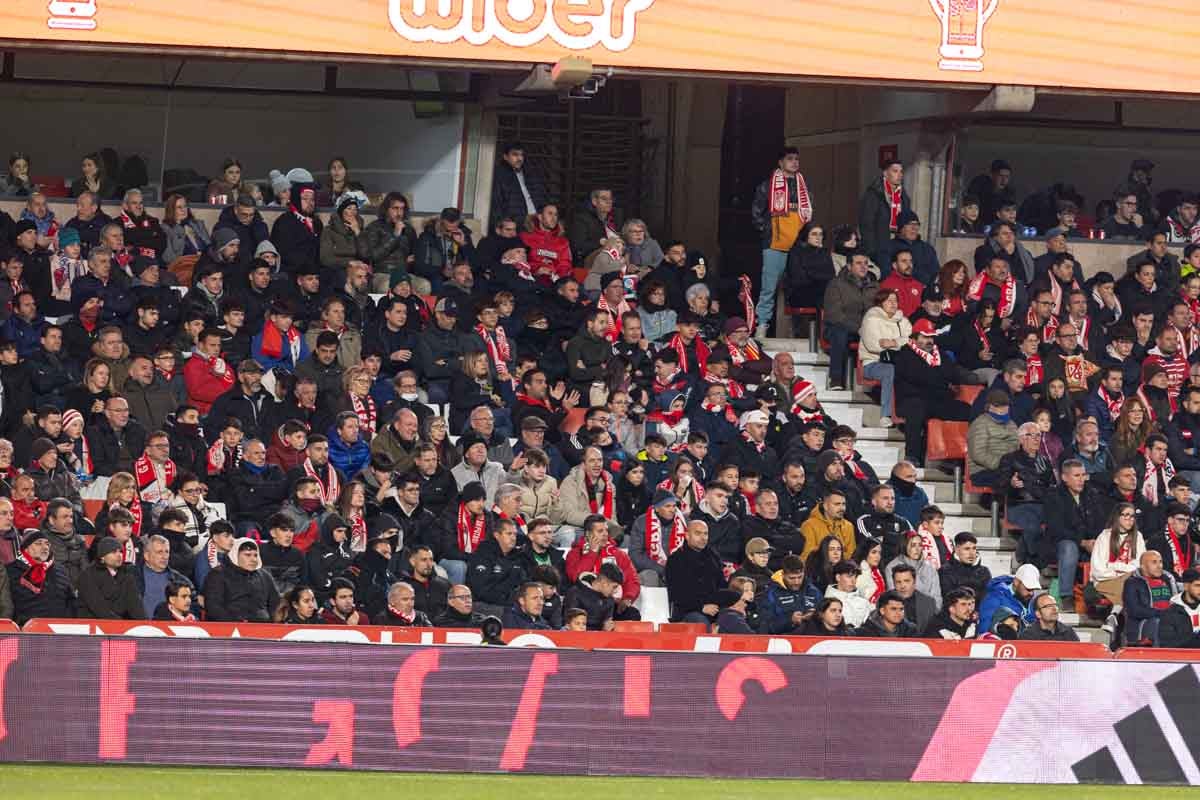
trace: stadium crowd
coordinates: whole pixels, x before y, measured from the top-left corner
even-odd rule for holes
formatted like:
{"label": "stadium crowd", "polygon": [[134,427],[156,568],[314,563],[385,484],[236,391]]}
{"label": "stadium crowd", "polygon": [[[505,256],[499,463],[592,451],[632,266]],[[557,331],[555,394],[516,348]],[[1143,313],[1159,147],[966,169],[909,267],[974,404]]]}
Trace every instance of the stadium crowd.
{"label": "stadium crowd", "polygon": [[[0,217],[3,271],[0,337],[0,616],[105,618],[476,627],[490,614],[510,628],[604,630],[636,618],[642,589],[666,587],[671,618],[731,633],[1075,640],[1058,612],[1074,602],[1079,561],[1091,564],[1085,596],[1106,604],[1129,641],[1200,646],[1200,577],[1193,510],[1200,483],[1200,325],[1200,246],[1188,245],[1183,266],[1166,247],[1173,233],[1139,227],[1147,251],[1087,282],[1068,248],[1070,225],[1047,230],[1048,255],[1032,260],[1000,207],[973,264],[939,263],[908,204],[901,163],[889,163],[864,193],[858,222],[825,235],[792,149],[756,192],[753,219],[763,241],[763,286],[756,301],[744,275],[725,293],[702,256],[679,241],[657,242],[642,219],[616,220],[612,192],[598,186],[579,210],[558,206],[516,142],[497,164],[489,228],[477,243],[455,207],[415,229],[403,194],[387,193],[367,223],[365,191],[341,165],[325,188],[305,168],[273,173],[269,188],[248,184],[231,158],[207,194],[228,203],[211,232],[172,194],[159,220],[147,212],[143,194],[83,168],[74,217],[60,224],[15,155],[4,188],[28,199],[19,219]],[[858,431],[833,419],[787,352],[769,357],[763,345],[781,285],[790,307],[821,308],[833,389],[843,387],[852,342],[866,377],[880,381],[883,427],[904,424],[906,458],[880,476],[856,449]],[[994,493],[1021,534],[1016,575],[993,576],[981,563],[975,535],[947,530],[944,515],[917,484],[928,420],[969,420],[969,479]],[[955,385],[985,385],[974,407],[955,399]],[[1042,585],[1050,563],[1057,563],[1061,598]],[[93,520],[84,511],[92,485],[105,487]],[[282,211],[269,229],[260,210],[265,200]]]}

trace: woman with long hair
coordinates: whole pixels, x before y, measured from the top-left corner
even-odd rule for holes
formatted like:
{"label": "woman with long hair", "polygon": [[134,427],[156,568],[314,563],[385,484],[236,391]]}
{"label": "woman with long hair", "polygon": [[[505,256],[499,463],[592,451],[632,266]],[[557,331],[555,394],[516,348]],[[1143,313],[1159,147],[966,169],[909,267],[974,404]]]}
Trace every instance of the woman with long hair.
{"label": "woman with long hair", "polygon": [[282,624],[310,625],[323,623],[319,613],[319,606],[313,589],[306,585],[296,585],[282,597],[273,617],[274,622]]}
{"label": "woman with long hair", "polygon": [[349,525],[349,544],[351,552],[360,553],[366,550],[367,528],[365,519],[366,509],[366,494],[365,487],[361,482],[352,480],[345,483],[336,502],[334,513],[346,521]]}
{"label": "woman with long hair", "polygon": [[824,226],[815,222],[809,222],[801,230],[788,256],[785,278],[787,289],[786,296],[789,305],[795,307],[813,307],[822,305],[826,286],[835,277],[834,262],[824,239]]}
{"label": "woman with long hair", "polygon": [[678,457],[670,468],[668,476],[654,488],[668,491],[675,495],[680,512],[687,516],[697,509],[704,496],[704,489],[700,482],[694,478],[695,466],[689,459]]}
{"label": "woman with long hair", "polygon": [[883,570],[888,589],[895,589],[893,570],[902,564],[912,567],[916,574],[916,587],[917,591],[931,597],[937,606],[941,605],[940,581],[938,573],[924,556],[924,548],[921,535],[914,530],[906,533],[901,543],[900,554],[890,561]]}
{"label": "woman with long hair", "polygon": [[143,519],[143,508],[138,494],[136,480],[130,472],[118,472],[110,478],[103,507],[95,519],[95,526],[98,536],[104,535],[110,513],[117,508],[125,509],[134,517],[132,535],[135,539],[141,535],[145,523],[148,531],[148,521]]}
{"label": "woman with long hair", "polygon": [[220,178],[215,178],[207,184],[205,196],[210,204],[219,205],[233,205],[241,194],[252,194],[252,190],[248,183],[243,180],[243,166],[238,158],[228,157],[222,162]]}
{"label": "woman with long hair", "polygon": [[615,504],[618,523],[627,528],[642,515],[646,513],[652,498],[653,488],[647,486],[645,464],[634,460],[629,460],[625,464],[615,490]]}
{"label": "woman with long hair", "polygon": [[77,198],[85,192],[90,192],[96,197],[97,205],[103,200],[119,199],[120,195],[119,186],[115,180],[106,174],[103,161],[97,153],[92,152],[85,155],[81,158],[81,175],[71,183],[70,194],[71,198]]}
{"label": "woman with long hair", "polygon": [[844,622],[842,601],[836,598],[826,597],[821,600],[816,609],[816,613],[800,625],[795,634],[805,636],[836,637],[852,635],[852,629]]}
{"label": "woman with long hair", "polygon": [[461,457],[449,438],[449,426],[447,420],[440,416],[430,415],[424,421],[421,428],[421,440],[432,445],[437,450],[439,465],[447,469],[451,469],[461,461]]}
{"label": "woman with long hair", "polygon": [[653,277],[641,283],[637,311],[642,323],[644,337],[651,342],[656,342],[666,338],[676,331],[676,311],[668,306],[668,295],[666,285]]}
{"label": "woman with long hair", "polygon": [[955,344],[954,350],[962,367],[972,372],[986,387],[991,385],[998,375],[1005,360],[1008,348],[1005,331],[998,316],[996,303],[989,299],[980,302],[973,314],[963,313],[952,325]]}
{"label": "woman with long hair", "polygon": [[874,606],[878,598],[887,588],[881,566],[882,552],[882,541],[872,538],[865,538],[857,547],[853,556],[853,560],[860,568],[857,584],[857,593]]}
{"label": "woman with long hair", "polygon": [[844,550],[840,540],[832,534],[823,538],[820,542],[817,549],[811,552],[806,560],[805,572],[809,580],[823,595],[828,586],[835,583],[832,571],[833,567],[845,557]]}
{"label": "woman with long hair", "polygon": [[1095,589],[1113,604],[1113,613],[1117,612],[1122,603],[1124,585],[1128,576],[1139,568],[1140,558],[1146,551],[1146,545],[1142,534],[1137,528],[1136,512],[1134,504],[1121,502],[1115,506],[1106,527],[1097,537],[1092,549],[1090,579]]}
{"label": "woman with long hair", "polygon": [[183,471],[178,474],[173,486],[174,496],[169,507],[182,511],[186,518],[184,538],[193,553],[198,553],[206,539],[210,523],[220,518],[216,510],[206,502],[207,488],[197,475],[191,472]]}
{"label": "woman with long hair", "polygon": [[1116,422],[1114,432],[1109,444],[1113,464],[1120,465],[1132,461],[1144,445],[1147,438],[1156,429],[1142,401],[1136,396],[1126,398]]}
{"label": "woman with long hair", "polygon": [[161,255],[163,265],[169,265],[181,256],[203,254],[213,242],[205,223],[194,216],[185,197],[176,193],[169,196],[165,202],[162,221],[162,229],[166,237],[166,243]]}
{"label": "woman with long hair", "polygon": [[859,356],[865,378],[880,381],[881,416],[880,427],[888,428],[893,424],[895,367],[890,360],[891,356],[883,356],[884,352],[893,353],[905,345],[911,336],[912,324],[900,309],[898,294],[894,289],[881,289],[876,292],[873,305],[865,314],[859,330]]}
{"label": "woman with long hair", "polygon": [[342,156],[335,156],[328,161],[327,170],[329,177],[329,184],[328,189],[317,194],[317,202],[320,207],[334,207],[343,195],[351,191],[365,192],[365,186],[361,183],[350,178],[348,170],[348,161]]}
{"label": "woman with long hair", "polygon": [[943,314],[949,316],[955,316],[966,311],[967,294],[969,279],[967,264],[958,259],[952,259],[943,264],[935,281],[944,295]]}

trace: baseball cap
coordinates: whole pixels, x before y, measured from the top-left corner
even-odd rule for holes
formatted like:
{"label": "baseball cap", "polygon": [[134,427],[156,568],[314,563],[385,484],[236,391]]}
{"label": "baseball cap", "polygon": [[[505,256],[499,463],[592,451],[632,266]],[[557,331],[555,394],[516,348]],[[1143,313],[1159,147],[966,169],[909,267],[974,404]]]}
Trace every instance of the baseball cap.
{"label": "baseball cap", "polygon": [[929,319],[923,318],[912,324],[912,334],[917,335],[936,336],[936,330],[932,322]]}
{"label": "baseball cap", "polygon": [[443,297],[437,301],[434,311],[442,313],[448,316],[457,316],[459,312],[458,302],[453,297]]}
{"label": "baseball cap", "polygon": [[759,537],[754,537],[749,540],[745,547],[745,551],[748,556],[764,553],[770,553],[773,549],[765,538]]}
{"label": "baseball cap", "polygon": [[767,414],[761,410],[756,410],[744,412],[739,421],[739,427],[744,428],[749,424],[769,424],[769,418]]}
{"label": "baseball cap", "polygon": [[1018,581],[1028,589],[1032,591],[1043,590],[1040,580],[1040,574],[1038,568],[1032,564],[1023,564],[1016,572],[1014,576],[1014,580]]}
{"label": "baseball cap", "polygon": [[944,301],[945,297],[940,287],[935,283],[923,289],[921,299],[923,302],[930,301]]}

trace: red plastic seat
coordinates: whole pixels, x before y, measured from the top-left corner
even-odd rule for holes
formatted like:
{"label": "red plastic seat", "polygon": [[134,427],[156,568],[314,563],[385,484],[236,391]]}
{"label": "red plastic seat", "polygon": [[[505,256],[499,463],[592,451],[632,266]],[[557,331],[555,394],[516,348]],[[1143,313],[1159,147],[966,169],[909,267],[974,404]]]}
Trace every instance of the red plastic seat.
{"label": "red plastic seat", "polygon": [[654,623],[649,621],[639,621],[629,620],[627,621],[614,621],[613,632],[624,633],[653,633],[655,629]]}
{"label": "red plastic seat", "polygon": [[699,635],[707,633],[707,626],[700,623],[661,623],[658,628],[658,633],[690,634]]}
{"label": "red plastic seat", "polygon": [[967,437],[968,423],[930,419],[927,423],[926,461],[952,461],[965,460],[967,452]]}
{"label": "red plastic seat", "polygon": [[961,385],[955,387],[955,395],[957,399],[969,405],[974,403],[980,393],[983,391],[984,387],[980,385]]}

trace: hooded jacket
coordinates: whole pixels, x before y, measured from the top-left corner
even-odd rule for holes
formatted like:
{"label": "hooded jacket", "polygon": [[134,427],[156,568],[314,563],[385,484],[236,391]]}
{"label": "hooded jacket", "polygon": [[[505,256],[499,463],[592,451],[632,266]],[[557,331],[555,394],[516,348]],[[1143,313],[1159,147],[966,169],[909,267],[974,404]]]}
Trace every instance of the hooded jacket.
{"label": "hooded jacket", "polygon": [[1187,648],[1200,648],[1200,603],[1190,604],[1182,591],[1172,597],[1170,604],[1161,617],[1158,636],[1160,647]]}
{"label": "hooded jacket", "polygon": [[894,589],[893,569],[902,564],[913,567],[916,573],[916,591],[929,597],[935,602],[935,609],[941,606],[941,591],[938,573],[929,562],[922,560],[914,560],[904,555],[900,555],[888,562],[882,570],[888,589]]}
{"label": "hooded jacket", "polygon": [[571,248],[561,224],[553,230],[545,230],[537,217],[531,217],[520,237],[521,241],[529,248],[529,263],[539,282],[548,285],[571,273],[572,261]]}
{"label": "hooded jacket", "polygon": [[295,586],[307,583],[305,554],[294,546],[282,547],[270,540],[260,545],[260,553],[262,561],[262,567],[273,579],[279,592],[284,595]]}
{"label": "hooded jacket", "polygon": [[400,579],[389,569],[389,560],[368,544],[368,549],[355,557],[342,576],[355,582],[355,600],[358,606],[364,609],[369,617],[373,618],[387,610],[387,596],[391,585]]}
{"label": "hooded jacket", "polygon": [[[206,578],[203,591],[207,617],[209,621],[252,622],[270,622],[273,614],[279,604],[279,595],[272,577],[262,568],[249,572],[231,561],[212,570]],[[244,544],[253,542],[247,538],[236,539],[230,552],[236,555]]]}
{"label": "hooded jacket", "polygon": [[842,544],[844,553],[853,553],[855,549],[855,537],[853,524],[848,519],[832,520],[826,516],[823,505],[817,505],[813,509],[808,518],[801,527],[801,532],[805,540],[805,548],[801,556],[806,559],[810,553],[817,549],[821,540],[830,535],[836,536]]}
{"label": "hooded jacket", "polygon": [[[305,225],[290,209],[280,214],[273,224],[269,238],[276,245],[283,263],[290,270],[307,265],[318,265],[320,261],[320,240],[324,225],[319,215],[314,214]],[[297,186],[292,190],[298,192]]]}
{"label": "hooded jacket", "polygon": [[1015,595],[1012,586],[1014,578],[1010,575],[995,576],[987,585],[985,598],[978,606],[980,619],[993,619],[994,614],[1002,608],[1006,608],[1019,617],[1024,625],[1034,622],[1033,605],[1033,597],[1027,604],[1023,604]]}
{"label": "hooded jacket", "polygon": [[929,623],[924,630],[923,637],[928,638],[935,638],[949,640],[959,640],[974,639],[976,635],[976,623],[970,619],[961,624],[955,622],[949,615],[948,610],[942,609]]}
{"label": "hooded jacket", "polygon": [[55,563],[50,566],[40,590],[36,590],[22,579],[28,567],[19,560],[13,560],[5,566],[13,607],[13,621],[20,626],[32,618],[72,618],[76,616],[76,603],[75,592],[67,572],[62,565]]}
{"label": "hooded jacket", "polygon": [[338,527],[348,527],[348,523],[338,514],[327,514],[320,524],[319,541],[311,547],[306,555],[306,568],[308,579],[320,604],[324,603],[332,594],[332,580],[340,575],[349,567],[353,557],[349,545],[349,531],[346,539],[339,543],[334,541],[333,530]]}
{"label": "hooded jacket", "polygon": [[[871,256],[874,263],[880,263],[881,256],[891,238],[892,230],[890,226],[891,216],[891,208],[883,190],[883,178],[878,176],[866,188],[859,202],[858,215],[858,226],[861,233],[860,247]],[[901,207],[896,217],[911,211],[911,202],[908,194],[902,187],[901,192]]]}

